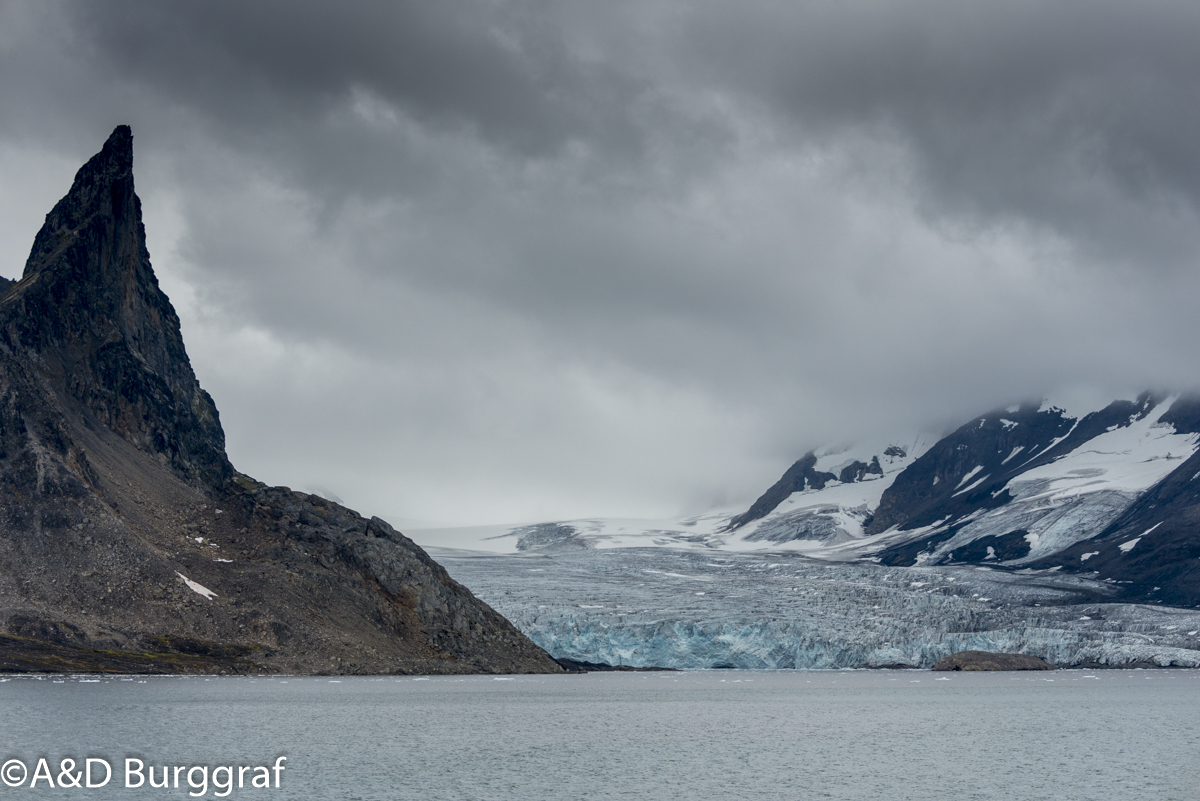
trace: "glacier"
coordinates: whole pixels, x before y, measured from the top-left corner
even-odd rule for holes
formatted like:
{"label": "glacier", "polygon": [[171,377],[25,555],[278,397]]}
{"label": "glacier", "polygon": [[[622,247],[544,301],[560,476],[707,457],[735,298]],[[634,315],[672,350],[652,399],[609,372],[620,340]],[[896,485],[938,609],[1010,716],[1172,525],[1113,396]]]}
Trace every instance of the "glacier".
{"label": "glacier", "polygon": [[896,666],[931,667],[939,658],[961,650],[1021,652],[1064,666],[1200,666],[1200,610],[1155,604],[1158,578],[1139,588],[1105,558],[1110,551],[1138,555],[1139,528],[1119,542],[1090,544],[1200,448],[1196,403],[1145,395],[1089,412],[1068,414],[1060,404],[1017,405],[981,417],[942,437],[913,433],[892,440],[811,451],[755,502],[668,520],[594,518],[515,525],[408,532],[459,580],[555,657],[620,665],[682,668],[817,669]]}
{"label": "glacier", "polygon": [[964,649],[1028,653],[1059,665],[1200,667],[1200,610],[1103,602],[1114,589],[1104,582],[1049,570],[1013,572],[974,566],[890,567],[868,563],[830,563],[793,552],[747,553],[650,548],[585,549],[500,555],[434,547],[433,555],[459,580],[555,657],[619,665],[698,669],[836,669],[858,667],[931,667],[939,658]]}

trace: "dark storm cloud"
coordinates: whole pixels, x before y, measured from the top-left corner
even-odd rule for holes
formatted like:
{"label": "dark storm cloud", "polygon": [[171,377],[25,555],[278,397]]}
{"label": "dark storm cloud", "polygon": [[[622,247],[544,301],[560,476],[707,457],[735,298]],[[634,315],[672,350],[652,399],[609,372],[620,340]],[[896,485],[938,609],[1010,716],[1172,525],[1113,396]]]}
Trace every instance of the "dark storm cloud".
{"label": "dark storm cloud", "polygon": [[180,312],[196,370],[221,407],[234,462],[268,480],[310,485],[387,514],[478,520],[646,510],[755,494],[806,447],[909,426],[951,425],[984,409],[1068,385],[1108,394],[1195,383],[1200,199],[1198,12],[1192,4],[1040,3],[506,2],[109,2],[0,3],[0,206],[5,254],[26,253],[38,221],[115,123],[132,122],[153,261]]}
{"label": "dark storm cloud", "polygon": [[1008,218],[1050,228],[1098,254],[1153,266],[1190,264],[1197,243],[1190,220],[1200,202],[1200,156],[1192,135],[1200,126],[1200,64],[1193,54],[1200,9],[1191,3],[1029,2],[977,5],[946,2],[799,4],[758,3],[620,4],[586,11],[552,3],[154,3],[142,1],[74,5],[76,31],[115,77],[155,87],[165,101],[185,105],[225,133],[291,162],[288,168],[314,191],[392,192],[409,181],[415,188],[435,178],[392,138],[317,124],[354,89],[428,125],[467,129],[518,157],[551,158],[573,141],[598,149],[597,174],[655,168],[654,142],[685,160],[671,172],[706,169],[723,138],[719,120],[694,106],[694,97],[723,91],[738,114],[762,108],[794,122],[800,142],[831,141],[858,133],[898,143],[912,160],[928,215],[985,226]]}
{"label": "dark storm cloud", "polygon": [[738,106],[754,98],[798,123],[802,135],[835,136],[860,127],[911,146],[928,181],[981,213],[1014,212],[1034,217],[1061,204],[1053,183],[1097,173],[1140,200],[1172,193],[1200,203],[1200,161],[1192,134],[1200,121],[1200,62],[1193,56],[1200,9],[1193,3],[1025,2],[979,5],[927,0],[903,3],[617,3],[586,11],[551,3],[208,2],[164,4],[143,0],[58,5],[78,49],[109,77],[156,89],[165,100],[194,109],[211,124],[273,139],[301,120],[309,128],[356,86],[427,123],[468,127],[523,156],[553,155],[571,140],[637,153],[659,125],[674,146],[685,146],[697,119],[686,114],[684,93],[726,91]]}
{"label": "dark storm cloud", "polygon": [[[921,0],[914,2],[709,6],[686,26],[676,46],[709,81],[755,97],[811,135],[835,137],[865,126],[910,148],[936,214],[1014,217],[1061,229],[1084,240],[1098,236],[1151,268],[1164,256],[1194,264],[1196,240],[1134,207],[1150,206],[1152,216],[1169,217],[1176,203],[1189,218],[1200,204],[1200,153],[1194,132],[1200,127],[1200,61],[1194,54],[1200,27],[1200,6],[1186,2],[1121,3],[1078,0],[976,4]],[[1126,225],[1111,216],[1132,211],[1137,219]],[[1105,197],[1106,190],[1117,194],[1127,207]]]}
{"label": "dark storm cloud", "polygon": [[78,34],[97,46],[97,54],[119,77],[152,85],[177,102],[192,106],[218,124],[273,130],[299,118],[309,125],[354,86],[372,93],[424,122],[446,127],[467,126],[486,138],[530,157],[554,151],[571,138],[584,137],[616,148],[636,146],[636,133],[619,109],[634,105],[650,84],[630,78],[604,63],[586,63],[566,49],[552,19],[541,15],[538,4],[387,2],[237,2],[233,0],[165,5],[142,0],[77,5]]}

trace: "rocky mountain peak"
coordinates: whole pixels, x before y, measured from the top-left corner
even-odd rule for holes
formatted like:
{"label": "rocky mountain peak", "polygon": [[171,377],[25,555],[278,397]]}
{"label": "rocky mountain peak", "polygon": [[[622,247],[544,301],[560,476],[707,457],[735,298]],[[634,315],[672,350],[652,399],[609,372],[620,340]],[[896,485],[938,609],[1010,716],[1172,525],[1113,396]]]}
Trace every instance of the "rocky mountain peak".
{"label": "rocky mountain peak", "polygon": [[[83,226],[96,214],[107,209],[113,217],[119,218],[128,213],[130,201],[136,204],[133,189],[133,139],[130,127],[122,125],[114,129],[102,149],[77,171],[70,191],[60,200],[46,217],[45,223],[36,237],[24,271],[25,279],[47,266],[47,258],[60,248],[66,238]],[[140,203],[135,210],[140,223]]]}
{"label": "rocky mountain peak", "polygon": [[101,150],[78,171],[70,191],[55,205],[37,234],[21,280],[0,297],[0,319],[6,346],[26,364],[38,366],[41,380],[49,381],[66,414],[98,421],[140,449],[160,457],[189,485],[218,487],[233,474],[224,451],[224,437],[214,403],[197,382],[185,350],[178,316],[159,286],[150,263],[139,200],[134,190],[132,134],[128,126],[117,126]]}
{"label": "rocky mountain peak", "polygon": [[563,668],[386,522],[284,487],[269,487],[234,471],[225,455],[223,434],[213,401],[199,386],[184,349],[179,320],[151,268],[132,170],[132,133],[122,125],[77,174],[70,191],[45,218],[20,282],[0,284],[0,671],[197,673],[387,673],[562,672]]}

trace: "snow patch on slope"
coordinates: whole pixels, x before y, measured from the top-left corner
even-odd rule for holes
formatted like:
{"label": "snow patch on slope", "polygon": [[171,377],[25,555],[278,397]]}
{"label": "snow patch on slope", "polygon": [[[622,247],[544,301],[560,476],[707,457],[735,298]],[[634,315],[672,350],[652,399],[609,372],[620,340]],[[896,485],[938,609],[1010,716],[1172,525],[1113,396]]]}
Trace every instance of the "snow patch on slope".
{"label": "snow patch on slope", "polygon": [[956,488],[956,490],[960,488],[983,469],[983,465],[978,465],[963,476]]}
{"label": "snow patch on slope", "polygon": [[217,597],[217,594],[211,590],[185,576],[181,573],[177,572],[177,574],[190,589],[200,595],[210,600],[214,597]]}
{"label": "snow patch on slope", "polygon": [[[956,492],[952,497],[956,497],[966,493],[976,488],[984,482],[990,477],[990,474],[986,474],[971,484]],[[977,471],[980,468],[976,468]]]}
{"label": "snow patch on slope", "polygon": [[1009,481],[1006,487],[1015,499],[1060,502],[1069,498],[1104,490],[1132,493],[1141,493],[1161,480],[1197,450],[1197,434],[1176,434],[1173,426],[1159,422],[1159,418],[1171,407],[1172,399],[1158,405],[1149,415],[1126,426],[1105,432],[1084,443],[1074,450],[1050,463],[1027,471]]}
{"label": "snow patch on slope", "polygon": [[1001,465],[1007,464],[1011,460],[1026,448],[1023,445],[1021,446],[1016,446],[1010,453],[1001,463]]}

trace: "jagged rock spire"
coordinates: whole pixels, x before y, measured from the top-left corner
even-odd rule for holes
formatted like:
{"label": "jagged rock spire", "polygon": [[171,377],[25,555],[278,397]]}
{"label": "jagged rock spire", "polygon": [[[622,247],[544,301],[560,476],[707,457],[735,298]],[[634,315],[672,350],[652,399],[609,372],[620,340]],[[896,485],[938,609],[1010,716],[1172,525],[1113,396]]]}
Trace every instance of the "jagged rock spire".
{"label": "jagged rock spire", "polygon": [[0,297],[0,319],[8,346],[15,352],[25,352],[28,363],[39,365],[65,407],[76,406],[139,448],[162,458],[181,478],[195,486],[218,487],[233,473],[224,452],[224,437],[214,403],[197,382],[184,347],[178,316],[156,280],[146,248],[140,201],[134,191],[132,133],[128,126],[117,126],[101,150],[78,171],[70,190],[52,209],[36,237],[21,281]]}
{"label": "jagged rock spire", "polygon": [[[43,226],[36,237],[24,270],[25,279],[47,266],[49,259],[65,242],[65,238],[81,227],[108,201],[114,217],[119,217],[129,210],[129,201],[134,198],[132,168],[133,164],[132,135],[130,127],[122,125],[114,129],[102,149],[78,170],[70,190],[47,215]],[[136,211],[140,221],[140,204]]]}

